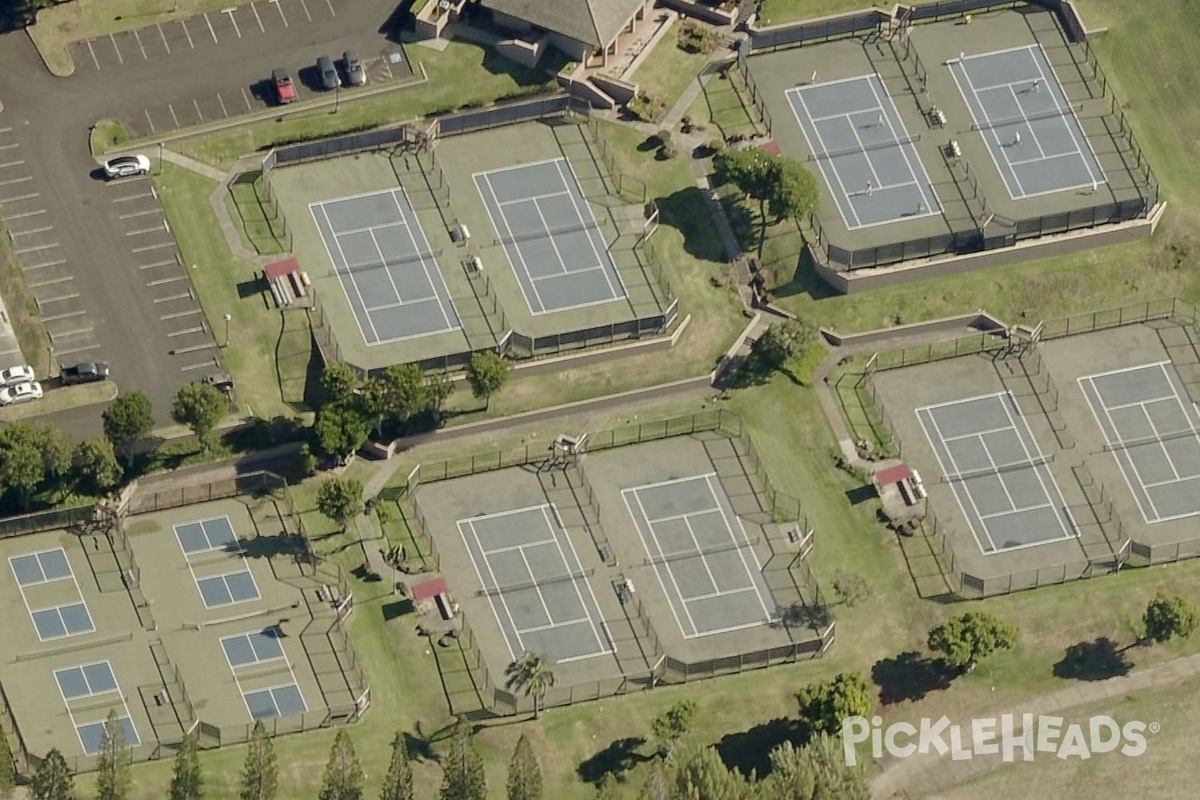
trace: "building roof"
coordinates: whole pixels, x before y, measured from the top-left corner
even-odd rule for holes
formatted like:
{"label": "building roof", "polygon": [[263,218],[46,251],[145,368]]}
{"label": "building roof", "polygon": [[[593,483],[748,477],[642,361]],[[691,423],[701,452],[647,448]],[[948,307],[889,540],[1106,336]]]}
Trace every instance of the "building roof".
{"label": "building roof", "polygon": [[419,602],[433,598],[441,594],[447,594],[447,584],[445,578],[441,576],[436,577],[416,585],[411,588],[412,597],[414,601]]}
{"label": "building roof", "polygon": [[912,473],[909,467],[905,463],[901,463],[876,472],[875,477],[877,485],[882,486],[898,483],[911,477]]}
{"label": "building roof", "polygon": [[293,256],[278,261],[267,264],[264,268],[264,272],[267,278],[272,280],[283,277],[291,273],[299,272],[299,262],[297,258]]}
{"label": "building roof", "polygon": [[484,5],[493,10],[520,19],[540,28],[557,33],[598,48],[603,48],[613,40],[637,9],[643,5],[644,0],[484,0]]}

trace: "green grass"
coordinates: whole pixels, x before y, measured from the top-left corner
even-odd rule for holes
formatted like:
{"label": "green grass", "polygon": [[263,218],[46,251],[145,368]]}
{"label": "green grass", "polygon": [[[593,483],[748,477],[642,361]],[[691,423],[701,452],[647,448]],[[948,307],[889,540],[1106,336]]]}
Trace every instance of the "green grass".
{"label": "green grass", "polygon": [[870,7],[872,3],[856,2],[847,2],[847,0],[765,0],[762,10],[756,22],[757,27],[781,24],[794,21],[803,20]]}
{"label": "green grass", "polygon": [[325,109],[247,124],[239,127],[178,142],[172,148],[186,155],[227,171],[240,156],[283,142],[324,136],[346,131],[398,122],[436,112],[444,112],[469,104],[483,104],[501,98],[548,89],[553,85],[542,73],[519,66],[476,44],[455,40],[442,52],[413,47],[414,58],[425,66],[430,81],[416,88],[343,103],[338,114],[334,115]]}
{"label": "green grass", "polygon": [[283,223],[276,209],[271,209],[262,196],[261,172],[253,172],[240,175],[237,181],[231,184],[225,200],[231,218],[237,226],[243,243],[250,249],[261,255],[281,254],[288,250],[283,240]]}
{"label": "green grass", "polygon": [[62,75],[70,73],[73,67],[67,47],[72,42],[177,19],[183,19],[193,15],[239,5],[247,0],[73,0],[41,9],[37,14],[37,23],[28,28],[30,36],[52,72]]}
{"label": "green grass", "polygon": [[129,136],[122,123],[116,120],[105,119],[97,122],[92,128],[90,136],[90,146],[92,154],[96,156],[101,156],[112,150],[120,147],[129,141]]}
{"label": "green grass", "polygon": [[[223,355],[236,382],[239,401],[245,413],[268,419],[277,415],[291,416],[302,409],[303,389],[297,390],[308,371],[311,352],[306,326],[293,319],[304,312],[282,312],[266,308],[260,292],[239,296],[239,285],[254,281],[258,265],[232,257],[208,198],[217,186],[215,182],[167,162],[155,182],[208,322],[223,348]],[[228,343],[224,342],[224,314],[231,314]],[[277,351],[286,357],[277,360]]]}
{"label": "green grass", "polygon": [[748,102],[748,94],[741,83],[740,72],[735,68],[725,77],[714,75],[707,79],[702,93],[691,106],[688,113],[695,122],[713,129],[712,137],[726,137],[734,135],[748,135],[765,131],[758,122],[757,112]]}
{"label": "green grass", "polygon": [[650,54],[632,74],[630,81],[638,85],[639,90],[648,92],[661,99],[668,109],[672,107],[705,64],[708,57],[700,53],[689,53],[678,46],[678,35],[683,22],[677,21],[667,33],[663,35]]}
{"label": "green grass", "polygon": [[49,338],[41,319],[37,304],[26,283],[25,276],[12,249],[12,238],[6,231],[0,238],[0,294],[3,298],[8,320],[13,329],[26,363],[33,367],[38,375],[46,376],[58,373],[58,365],[53,362]]}

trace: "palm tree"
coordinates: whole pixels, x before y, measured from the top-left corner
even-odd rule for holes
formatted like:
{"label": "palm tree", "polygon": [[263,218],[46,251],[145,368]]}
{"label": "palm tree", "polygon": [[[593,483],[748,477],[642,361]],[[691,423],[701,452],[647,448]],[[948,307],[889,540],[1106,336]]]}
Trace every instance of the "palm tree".
{"label": "palm tree", "polygon": [[537,719],[539,715],[539,703],[544,697],[548,689],[554,686],[557,678],[544,657],[532,652],[525,652],[520,658],[510,664],[505,672],[507,678],[506,687],[511,690],[523,690],[524,694],[533,698],[534,718]]}

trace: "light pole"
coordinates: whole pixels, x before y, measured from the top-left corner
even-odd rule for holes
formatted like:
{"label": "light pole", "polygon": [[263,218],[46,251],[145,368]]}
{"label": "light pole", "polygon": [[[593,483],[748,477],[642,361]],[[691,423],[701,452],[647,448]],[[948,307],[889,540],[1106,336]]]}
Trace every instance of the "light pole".
{"label": "light pole", "polygon": [[340,106],[340,79],[335,86],[335,103],[334,114],[338,113]]}
{"label": "light pole", "polygon": [[224,343],[221,347],[227,347],[229,343],[229,330],[231,318],[232,318],[230,313],[225,313],[224,316],[225,327],[224,336]]}
{"label": "light pole", "polygon": [[159,165],[158,174],[161,175],[163,170],[164,146],[164,142],[158,142],[158,157]]}

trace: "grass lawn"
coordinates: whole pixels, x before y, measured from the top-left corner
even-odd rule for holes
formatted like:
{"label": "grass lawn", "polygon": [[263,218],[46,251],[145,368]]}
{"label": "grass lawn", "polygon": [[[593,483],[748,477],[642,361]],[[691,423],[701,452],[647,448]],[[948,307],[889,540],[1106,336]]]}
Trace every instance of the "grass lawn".
{"label": "grass lawn", "polygon": [[678,46],[678,35],[683,23],[678,20],[655,46],[651,53],[633,73],[630,80],[638,86],[640,91],[645,91],[662,100],[669,110],[707,62],[707,56],[701,53],[689,53]]}
{"label": "grass lawn", "polygon": [[227,171],[241,155],[267,148],[278,142],[321,137],[339,132],[399,122],[435,112],[453,110],[467,104],[482,104],[501,98],[535,92],[554,85],[541,73],[518,65],[477,44],[455,40],[442,52],[421,48],[410,48],[411,56],[425,66],[429,82],[414,88],[343,103],[338,114],[334,115],[325,109],[258,122],[174,143],[174,150]]}
{"label": "grass lawn", "polygon": [[61,75],[68,74],[74,69],[66,47],[73,42],[176,19],[184,19],[193,15],[239,5],[249,0],[74,0],[42,9],[37,13],[36,24],[28,28],[31,37],[52,72]]}
{"label": "grass lawn", "polygon": [[3,298],[6,312],[25,360],[41,376],[57,374],[58,365],[54,363],[49,349],[50,341],[44,326],[35,300],[26,283],[25,276],[12,249],[12,237],[5,231],[0,238],[0,294]]}
{"label": "grass lawn", "polygon": [[814,18],[870,7],[872,3],[854,2],[847,2],[847,0],[764,0],[762,10],[756,22],[757,27],[761,27]]}
{"label": "grass lawn", "polygon": [[128,134],[123,125],[119,121],[108,119],[97,121],[90,132],[90,148],[93,155],[102,156],[111,150],[116,149],[127,143],[129,139]]}
{"label": "grass lawn", "polygon": [[[303,408],[303,386],[312,355],[307,323],[301,312],[281,312],[269,307],[259,291],[240,297],[239,285],[253,280],[258,265],[232,257],[209,201],[217,183],[167,162],[155,182],[186,264],[191,265],[190,275],[205,315],[223,347],[223,355],[235,379],[239,401],[246,414],[268,419],[278,415],[291,416]],[[228,343],[224,341],[224,314],[231,314]]]}
{"label": "grass lawn", "polygon": [[224,198],[232,220],[238,228],[243,244],[260,255],[271,255],[284,253],[287,249],[281,238],[283,234],[283,225],[276,212],[271,212],[261,196],[261,172],[242,173],[239,179],[230,185],[228,194]]}

